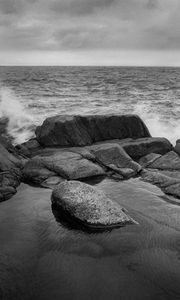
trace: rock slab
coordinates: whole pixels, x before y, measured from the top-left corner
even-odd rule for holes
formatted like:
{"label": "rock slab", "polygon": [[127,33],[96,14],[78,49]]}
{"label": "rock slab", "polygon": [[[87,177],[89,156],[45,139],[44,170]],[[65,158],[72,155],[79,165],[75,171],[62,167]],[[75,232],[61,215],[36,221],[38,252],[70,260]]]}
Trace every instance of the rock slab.
{"label": "rock slab", "polygon": [[164,193],[175,197],[180,198],[180,172],[165,172],[158,170],[144,170],[141,174],[143,180],[150,183],[157,185],[160,189],[161,188]]}
{"label": "rock slab", "polygon": [[168,139],[159,137],[148,137],[148,138],[128,139],[123,140],[119,141],[119,143],[128,154],[134,159],[138,159],[151,153],[154,153],[163,155],[172,150],[173,148],[172,144],[170,143]]}
{"label": "rock slab", "polygon": [[166,170],[180,170],[180,159],[179,155],[175,152],[174,151],[170,151],[156,160],[150,164],[149,165],[148,167],[153,169]]}
{"label": "rock slab", "polygon": [[65,181],[60,184],[53,190],[52,195],[52,203],[57,205],[61,209],[68,213],[72,218],[80,223],[86,227],[94,229],[104,229],[116,227],[123,226],[127,224],[131,224],[136,223],[132,218],[125,214],[122,208],[118,203],[113,201],[109,198],[100,190],[87,184],[81,182],[75,181]]}
{"label": "rock slab", "polygon": [[124,150],[119,144],[113,143],[107,143],[103,144],[100,144],[89,146],[86,148],[91,151],[95,157],[97,161],[98,162],[104,166],[105,166],[111,169],[120,174],[124,177],[130,177],[137,174],[137,173],[141,171],[141,166],[136,162],[132,160],[132,159]]}
{"label": "rock slab", "polygon": [[48,154],[39,155],[34,157],[27,162],[23,170],[23,176],[26,182],[31,182],[42,185],[44,186],[43,182],[49,178],[53,176],[59,176],[62,180],[62,178],[71,180],[82,179],[91,177],[96,176],[105,175],[105,171],[98,165],[89,160],[86,159],[78,153],[74,153],[66,150],[55,149]]}

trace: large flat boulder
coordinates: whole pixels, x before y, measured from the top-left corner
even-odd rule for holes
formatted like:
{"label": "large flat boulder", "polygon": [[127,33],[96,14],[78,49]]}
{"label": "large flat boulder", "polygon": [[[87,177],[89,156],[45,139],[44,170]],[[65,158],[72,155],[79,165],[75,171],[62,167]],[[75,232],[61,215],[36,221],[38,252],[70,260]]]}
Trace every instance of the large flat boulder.
{"label": "large flat boulder", "polygon": [[107,143],[103,144],[100,144],[89,146],[88,145],[87,149],[92,152],[98,162],[103,165],[113,170],[121,175],[126,178],[128,178],[135,175],[139,172],[141,171],[142,167],[136,162],[132,160],[132,159],[124,150],[119,144],[112,143]]}
{"label": "large flat boulder", "polygon": [[94,176],[105,175],[105,172],[103,168],[87,159],[86,159],[79,154],[65,150],[54,149],[53,151],[43,153],[43,155],[38,155],[29,160],[25,165],[23,171],[23,175],[26,182],[28,181],[40,184],[44,181],[53,176],[60,176],[60,178],[71,180],[88,178]]}
{"label": "large flat boulder", "polygon": [[96,142],[101,141],[115,139],[136,138],[150,137],[150,134],[146,126],[143,122],[138,116],[134,115],[92,115],[82,116],[78,115],[76,116],[61,115],[48,118],[43,122],[42,126],[39,126],[36,131],[36,136],[39,143],[44,146],[82,146],[89,145]]}
{"label": "large flat boulder", "polygon": [[116,202],[114,202],[109,198],[100,190],[96,188],[81,182],[75,181],[65,181],[57,186],[53,191],[52,196],[52,203],[58,205],[59,209],[64,211],[66,213],[74,220],[75,220],[84,226],[93,229],[105,229],[122,226],[128,224],[135,223],[128,215],[126,215],[120,205]]}

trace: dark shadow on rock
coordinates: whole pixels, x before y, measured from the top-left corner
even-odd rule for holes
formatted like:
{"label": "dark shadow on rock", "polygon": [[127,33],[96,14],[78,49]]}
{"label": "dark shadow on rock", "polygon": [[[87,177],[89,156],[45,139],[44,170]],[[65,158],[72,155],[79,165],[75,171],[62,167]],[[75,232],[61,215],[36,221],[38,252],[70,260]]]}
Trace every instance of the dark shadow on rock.
{"label": "dark shadow on rock", "polygon": [[100,176],[89,177],[79,180],[80,181],[91,185],[95,185],[103,181],[107,176],[105,175],[98,175]]}
{"label": "dark shadow on rock", "polygon": [[90,229],[90,227],[87,227],[77,219],[72,216],[66,211],[63,208],[59,209],[59,206],[54,203],[51,206],[52,212],[55,218],[56,222],[65,227],[69,230],[74,230],[79,231],[90,234],[95,234],[105,232],[110,232],[115,229],[120,229],[120,227],[117,227],[117,223],[115,226],[105,227],[93,228],[93,225]]}

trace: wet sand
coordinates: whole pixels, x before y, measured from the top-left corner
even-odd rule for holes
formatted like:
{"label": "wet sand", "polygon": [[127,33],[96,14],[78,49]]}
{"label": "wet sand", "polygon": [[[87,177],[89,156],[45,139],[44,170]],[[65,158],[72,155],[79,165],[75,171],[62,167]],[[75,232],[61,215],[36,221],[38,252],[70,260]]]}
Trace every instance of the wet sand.
{"label": "wet sand", "polygon": [[0,204],[0,299],[11,300],[41,299],[46,300],[56,299],[79,300],[112,300],[137,300],[161,300],[180,299],[180,206],[166,201],[162,192],[154,186],[135,179],[121,183],[105,180],[97,185],[111,196],[114,200],[119,202],[140,225],[131,225],[108,232],[91,234],[65,226],[62,222],[57,222],[51,208],[51,190],[32,187],[22,184],[19,188],[18,193],[8,201]]}

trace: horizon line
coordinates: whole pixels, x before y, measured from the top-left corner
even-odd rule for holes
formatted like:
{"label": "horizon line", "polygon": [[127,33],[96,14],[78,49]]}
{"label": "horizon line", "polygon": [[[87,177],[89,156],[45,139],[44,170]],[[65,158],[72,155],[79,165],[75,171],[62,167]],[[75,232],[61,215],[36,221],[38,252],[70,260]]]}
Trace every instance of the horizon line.
{"label": "horizon line", "polygon": [[145,67],[154,68],[158,67],[157,68],[163,67],[168,68],[180,68],[180,65],[175,66],[173,65],[52,65],[54,64],[50,65],[15,65],[11,64],[13,65],[0,65],[0,67],[110,67],[108,68],[114,67],[118,67],[133,68],[131,67],[138,68],[143,68]]}

